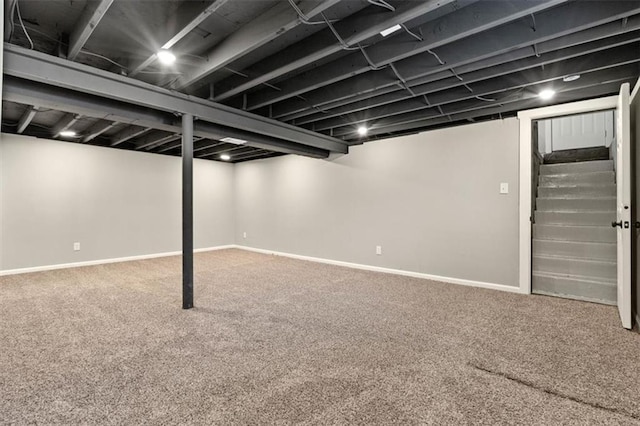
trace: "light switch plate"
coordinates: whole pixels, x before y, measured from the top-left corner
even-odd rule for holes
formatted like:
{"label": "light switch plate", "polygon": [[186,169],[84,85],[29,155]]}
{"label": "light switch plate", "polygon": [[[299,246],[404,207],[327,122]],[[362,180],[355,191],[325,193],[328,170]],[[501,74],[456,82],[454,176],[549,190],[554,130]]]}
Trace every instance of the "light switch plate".
{"label": "light switch plate", "polygon": [[500,186],[500,194],[508,194],[509,192],[509,187],[508,183],[501,183]]}

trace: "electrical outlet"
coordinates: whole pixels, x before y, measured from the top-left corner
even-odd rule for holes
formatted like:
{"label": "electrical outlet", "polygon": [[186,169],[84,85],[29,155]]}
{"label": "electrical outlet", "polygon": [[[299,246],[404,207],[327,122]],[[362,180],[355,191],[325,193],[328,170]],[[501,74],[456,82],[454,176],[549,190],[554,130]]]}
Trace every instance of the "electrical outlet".
{"label": "electrical outlet", "polygon": [[76,251],[80,251],[80,242],[74,242],[73,246],[73,250]]}
{"label": "electrical outlet", "polygon": [[509,187],[508,183],[501,183],[500,186],[500,194],[508,194],[509,192]]}
{"label": "electrical outlet", "polygon": [[376,255],[382,255],[382,246],[378,246],[380,245],[376,246]]}
{"label": "electrical outlet", "polygon": [[245,238],[246,240],[247,236],[247,232],[243,232],[243,238]]}

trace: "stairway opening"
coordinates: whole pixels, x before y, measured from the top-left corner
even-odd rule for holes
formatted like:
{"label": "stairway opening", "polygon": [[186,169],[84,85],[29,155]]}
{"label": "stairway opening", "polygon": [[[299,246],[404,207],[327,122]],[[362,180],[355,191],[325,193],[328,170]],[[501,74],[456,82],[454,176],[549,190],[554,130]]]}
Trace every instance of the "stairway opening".
{"label": "stairway opening", "polygon": [[616,305],[617,257],[616,230],[611,226],[616,218],[615,149],[613,125],[613,110],[542,120],[533,123],[532,166],[532,265],[531,288],[534,293]]}

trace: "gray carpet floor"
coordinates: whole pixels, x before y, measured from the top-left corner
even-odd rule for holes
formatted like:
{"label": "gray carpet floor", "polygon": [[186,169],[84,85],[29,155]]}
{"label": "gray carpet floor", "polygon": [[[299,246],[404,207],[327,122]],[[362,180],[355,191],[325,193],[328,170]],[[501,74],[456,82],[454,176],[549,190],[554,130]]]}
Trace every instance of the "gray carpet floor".
{"label": "gray carpet floor", "polygon": [[621,328],[615,307],[541,296],[527,296],[331,266],[236,250],[196,254],[196,309],[181,310],[180,257],[175,257],[0,277],[0,424],[348,424],[640,424],[640,335]]}

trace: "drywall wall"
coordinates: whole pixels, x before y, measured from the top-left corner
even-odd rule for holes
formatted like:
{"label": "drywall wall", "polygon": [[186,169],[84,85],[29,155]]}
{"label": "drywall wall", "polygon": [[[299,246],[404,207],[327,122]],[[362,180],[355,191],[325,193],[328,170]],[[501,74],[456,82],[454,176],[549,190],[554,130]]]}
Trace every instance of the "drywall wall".
{"label": "drywall wall", "polygon": [[[351,147],[350,154],[327,160],[314,160],[294,155],[238,164],[235,168],[236,240],[238,244],[256,248],[461,279],[518,287],[518,121],[514,118],[433,131]],[[499,194],[501,181],[509,184],[509,194]],[[382,246],[382,255],[376,255],[376,245]]]}
{"label": "drywall wall", "polygon": [[[1,245],[0,270],[7,270],[168,252],[181,250],[181,158],[3,134],[0,145]],[[201,160],[194,160],[194,244],[196,248],[233,244],[233,165]],[[80,242],[81,251],[73,251],[73,242]]]}

